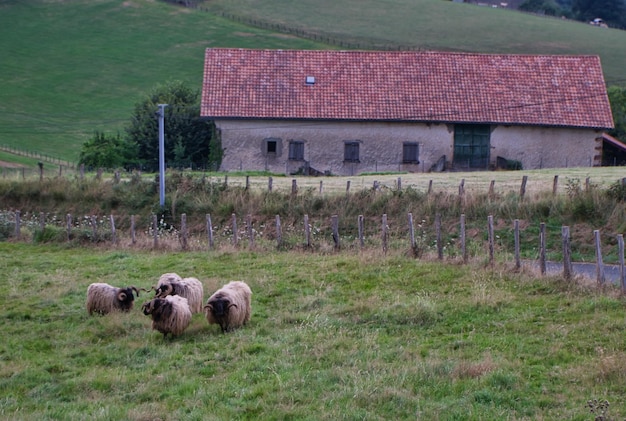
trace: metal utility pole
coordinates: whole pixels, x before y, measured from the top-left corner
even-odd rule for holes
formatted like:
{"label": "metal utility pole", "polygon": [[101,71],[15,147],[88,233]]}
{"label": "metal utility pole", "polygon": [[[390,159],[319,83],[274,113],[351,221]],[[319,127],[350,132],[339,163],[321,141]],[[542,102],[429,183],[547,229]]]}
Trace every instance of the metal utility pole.
{"label": "metal utility pole", "polygon": [[159,170],[160,192],[160,205],[163,209],[165,202],[165,169],[164,146],[164,108],[169,104],[158,104],[159,110],[157,114],[159,118]]}

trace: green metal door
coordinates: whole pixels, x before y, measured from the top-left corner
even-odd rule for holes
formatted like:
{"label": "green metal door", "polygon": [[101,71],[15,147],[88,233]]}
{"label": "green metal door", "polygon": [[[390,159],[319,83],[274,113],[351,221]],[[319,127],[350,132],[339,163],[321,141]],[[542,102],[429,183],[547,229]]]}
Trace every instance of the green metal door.
{"label": "green metal door", "polygon": [[484,169],[488,168],[490,152],[490,125],[455,125],[454,140],[454,150],[453,163],[455,168],[474,169]]}

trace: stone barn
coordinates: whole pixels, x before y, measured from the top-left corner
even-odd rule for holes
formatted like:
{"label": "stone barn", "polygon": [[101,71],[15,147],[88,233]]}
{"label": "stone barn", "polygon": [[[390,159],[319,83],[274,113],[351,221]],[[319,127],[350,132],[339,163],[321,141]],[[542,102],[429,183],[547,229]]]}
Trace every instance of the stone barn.
{"label": "stone barn", "polygon": [[355,175],[366,172],[426,172],[434,170],[483,170],[503,167],[530,169],[602,165],[603,131],[614,126],[600,61],[597,56],[518,55],[433,52],[277,50],[210,48],[205,51],[204,79],[202,89],[201,116],[214,120],[224,153],[221,167],[222,171],[263,170],[274,173],[303,174]]}

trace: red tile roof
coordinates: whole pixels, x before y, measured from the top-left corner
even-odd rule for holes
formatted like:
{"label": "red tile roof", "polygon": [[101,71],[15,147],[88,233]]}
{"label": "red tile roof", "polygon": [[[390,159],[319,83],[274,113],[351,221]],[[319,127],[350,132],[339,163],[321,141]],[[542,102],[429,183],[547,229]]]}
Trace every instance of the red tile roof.
{"label": "red tile roof", "polygon": [[[201,115],[212,118],[241,118],[445,122],[487,123],[608,128],[614,127],[599,57],[594,56],[496,55],[461,53],[420,52],[284,50],[264,50],[211,48],[206,50],[202,96]],[[305,83],[308,76],[314,77],[314,84]]]}

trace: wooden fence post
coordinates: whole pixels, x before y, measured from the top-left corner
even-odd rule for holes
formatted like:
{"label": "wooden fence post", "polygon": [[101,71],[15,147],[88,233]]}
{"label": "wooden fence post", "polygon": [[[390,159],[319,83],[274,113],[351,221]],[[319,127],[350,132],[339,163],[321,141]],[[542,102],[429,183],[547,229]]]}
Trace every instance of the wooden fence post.
{"label": "wooden fence post", "polygon": [[320,180],[319,187],[319,194],[321,195],[323,192],[323,180]]}
{"label": "wooden fence post", "polygon": [[458,193],[461,198],[463,198],[465,193],[464,187],[465,179],[461,179],[461,181],[458,188]]}
{"label": "wooden fence post", "polygon": [[555,175],[554,178],[553,183],[553,187],[552,191],[553,195],[555,195],[557,194],[558,184],[559,175]]}
{"label": "wooden fence post", "polygon": [[351,184],[350,180],[347,180],[346,187],[346,193],[347,195],[350,191],[350,184]]}
{"label": "wooden fence post", "polygon": [[569,226],[562,226],[562,237],[563,259],[563,273],[564,279],[569,280],[571,279],[573,274],[573,270],[571,258],[570,235]]}
{"label": "wooden fence post", "polygon": [[280,248],[282,245],[282,231],[281,224],[280,215],[277,214],[275,218],[276,222],[276,232],[277,248]]}
{"label": "wooden fence post", "polygon": [[599,286],[603,285],[605,282],[605,274],[602,256],[600,236],[599,230],[593,230],[594,236],[596,257],[596,268],[597,282]]}
{"label": "wooden fence post", "polygon": [[273,186],[273,178],[270,176],[268,179],[268,191],[271,192],[272,192]]}
{"label": "wooden fence post", "polygon": [[460,217],[460,236],[461,248],[462,258],[464,263],[467,263],[468,257],[467,249],[466,244],[466,233],[465,214],[461,214]]}
{"label": "wooden fence post", "polygon": [[112,238],[112,242],[113,244],[117,244],[116,229],[115,224],[114,217],[111,213],[110,218],[110,219]]}
{"label": "wooden fence post", "polygon": [[15,212],[15,234],[14,234],[17,239],[20,239],[21,237],[21,223],[20,212],[19,210]]}
{"label": "wooden fence post", "polygon": [[428,194],[430,195],[432,192],[432,188],[433,180],[429,180],[428,188],[427,193]]}
{"label": "wooden fence post", "polygon": [[291,192],[292,196],[296,196],[297,194],[297,181],[296,179],[292,179],[292,185]]}
{"label": "wooden fence post", "polygon": [[494,229],[493,216],[489,214],[488,219],[488,231],[489,253],[489,263],[492,267],[494,264],[494,256],[495,242]]}
{"label": "wooden fence post", "polygon": [[520,249],[521,248],[520,241],[520,236],[519,219],[515,219],[514,222],[514,245],[515,267],[517,271],[521,268],[521,264]]}
{"label": "wooden fence post", "polygon": [[408,213],[409,236],[411,251],[413,255],[413,256],[417,256],[417,247],[415,238],[414,227],[413,216],[411,212]]}
{"label": "wooden fence post", "polygon": [[182,214],[181,215],[181,245],[183,250],[187,250],[188,246],[188,238],[187,221],[186,214],[184,213]]}
{"label": "wooden fence post", "polygon": [[491,180],[489,188],[488,195],[491,199],[492,198],[495,196],[495,180]]}
{"label": "wooden fence post", "polygon": [[252,214],[247,214],[246,219],[246,228],[248,236],[249,242],[249,247],[250,249],[254,248],[255,245],[254,240],[254,234],[252,226],[251,215]]}
{"label": "wooden fence post", "polygon": [[232,229],[233,233],[233,237],[232,242],[233,246],[237,247],[238,243],[238,236],[237,221],[236,216],[233,212],[231,219]]}
{"label": "wooden fence post", "polygon": [[134,246],[136,243],[136,226],[135,215],[131,215],[130,224],[131,222],[131,228],[130,226],[131,232],[131,242]]}
{"label": "wooden fence post", "polygon": [[358,215],[357,224],[358,222],[358,230],[359,244],[361,249],[365,248],[364,247],[364,219],[363,215]]}
{"label": "wooden fence post", "polygon": [[93,242],[97,242],[97,219],[95,215],[93,215],[91,216],[92,234],[93,235],[92,240]]}
{"label": "wooden fence post", "polygon": [[206,214],[205,217],[206,221],[206,225],[208,240],[208,246],[209,250],[213,249],[214,247],[213,229],[212,225],[211,216],[210,214]]}
{"label": "wooden fence post", "polygon": [[67,237],[67,241],[70,241],[71,239],[72,220],[72,217],[70,213],[66,214],[66,227]]}
{"label": "wooden fence post", "polygon": [[539,225],[539,270],[543,276],[546,274],[546,223],[542,221]]}
{"label": "wooden fence post", "polygon": [[525,174],[522,179],[522,183],[520,189],[520,199],[523,200],[526,192],[526,186],[528,177]]}
{"label": "wooden fence post", "polygon": [[246,175],[245,180],[245,189],[246,191],[249,190],[250,185],[249,176],[250,175]]}
{"label": "wooden fence post", "polygon": [[619,256],[618,257],[619,263],[620,283],[622,295],[626,293],[626,277],[624,261],[624,239],[622,234],[617,234],[618,248],[618,252]]}
{"label": "wooden fence post", "polygon": [[310,235],[310,231],[309,218],[308,214],[304,214],[304,221],[305,241],[305,246],[310,249],[311,244]]}
{"label": "wooden fence post", "polygon": [[158,230],[157,215],[153,213],[152,217],[152,221],[153,239],[153,246],[156,250],[159,246],[158,239]]}
{"label": "wooden fence post", "polygon": [[334,243],[334,247],[336,251],[340,249],[340,240],[338,228],[338,216],[336,215],[332,215],[331,219],[332,231],[332,235]]}
{"label": "wooden fence post", "polygon": [[402,184],[401,177],[398,177],[397,180],[397,190],[400,191],[402,190]]}
{"label": "wooden fence post", "polygon": [[435,220],[436,239],[437,247],[437,251],[438,259],[441,260],[443,259],[443,246],[442,242],[441,223],[441,215],[440,213],[436,213]]}
{"label": "wooden fence post", "polygon": [[382,243],[383,253],[387,254],[388,246],[388,233],[387,218],[387,214],[383,214],[382,217]]}

